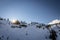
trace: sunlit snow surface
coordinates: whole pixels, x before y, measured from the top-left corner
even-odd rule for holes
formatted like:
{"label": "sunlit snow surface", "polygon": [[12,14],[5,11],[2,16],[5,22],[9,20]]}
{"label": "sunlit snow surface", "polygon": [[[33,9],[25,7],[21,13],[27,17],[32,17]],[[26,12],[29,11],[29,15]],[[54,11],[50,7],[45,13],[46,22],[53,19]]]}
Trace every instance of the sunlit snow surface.
{"label": "sunlit snow surface", "polygon": [[[51,40],[49,38],[49,34],[50,34],[48,30],[49,29],[44,28],[46,29],[40,28],[36,28],[36,25],[27,25],[27,27],[26,28],[22,27],[24,28],[11,28],[11,25],[8,24],[9,22],[4,21],[6,22],[2,21],[4,22],[0,24],[0,38],[1,38],[0,40],[2,40],[2,39],[5,40]],[[53,29],[56,30],[56,31],[58,35],[57,40],[59,40],[60,38],[59,31],[58,30],[60,30],[60,28],[55,27],[51,29]],[[1,21],[0,20],[0,22],[1,22]]]}

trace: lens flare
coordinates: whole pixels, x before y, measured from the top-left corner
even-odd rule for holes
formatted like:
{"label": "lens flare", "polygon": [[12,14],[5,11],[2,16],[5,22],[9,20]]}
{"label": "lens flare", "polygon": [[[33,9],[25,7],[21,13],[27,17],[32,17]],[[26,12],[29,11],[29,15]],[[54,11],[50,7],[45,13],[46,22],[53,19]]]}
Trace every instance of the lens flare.
{"label": "lens flare", "polygon": [[17,20],[14,19],[10,22],[15,23],[16,23]]}

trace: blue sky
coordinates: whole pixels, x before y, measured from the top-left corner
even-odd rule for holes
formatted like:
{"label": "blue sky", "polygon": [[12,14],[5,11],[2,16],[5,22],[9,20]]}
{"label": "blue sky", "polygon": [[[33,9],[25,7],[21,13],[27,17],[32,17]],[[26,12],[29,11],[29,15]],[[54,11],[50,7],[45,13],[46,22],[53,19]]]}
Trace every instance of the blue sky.
{"label": "blue sky", "polygon": [[56,19],[60,19],[60,1],[58,0],[46,0],[40,1],[42,0],[38,1],[40,0],[24,0],[26,1],[22,0],[24,1],[20,0],[7,0],[3,1],[5,0],[0,0],[0,17],[7,18],[11,19],[9,20],[16,19],[28,22],[28,23],[32,21],[35,22],[43,23],[47,23],[51,21]]}

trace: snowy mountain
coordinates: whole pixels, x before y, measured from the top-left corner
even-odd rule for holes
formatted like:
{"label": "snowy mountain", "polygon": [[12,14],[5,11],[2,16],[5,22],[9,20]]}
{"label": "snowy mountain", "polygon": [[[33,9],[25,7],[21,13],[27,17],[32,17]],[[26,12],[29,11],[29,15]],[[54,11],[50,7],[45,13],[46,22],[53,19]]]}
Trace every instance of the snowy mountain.
{"label": "snowy mountain", "polygon": [[[48,37],[50,36],[50,31],[48,30],[52,29],[56,31],[58,36],[57,39],[58,40],[60,40],[60,23],[58,26],[54,26],[53,28],[48,29],[44,27],[44,30],[43,27],[39,28],[36,28],[37,24],[36,26],[34,22],[34,25],[28,25],[27,23],[27,27],[25,27],[19,28],[21,25],[16,25],[11,23],[10,21],[6,20],[0,20],[0,40],[52,40]],[[11,27],[12,25],[18,27],[18,28],[13,28]],[[38,26],[41,26],[39,23]]]}
{"label": "snowy mountain", "polygon": [[60,23],[60,20],[56,19],[52,21],[47,24],[53,24]]}

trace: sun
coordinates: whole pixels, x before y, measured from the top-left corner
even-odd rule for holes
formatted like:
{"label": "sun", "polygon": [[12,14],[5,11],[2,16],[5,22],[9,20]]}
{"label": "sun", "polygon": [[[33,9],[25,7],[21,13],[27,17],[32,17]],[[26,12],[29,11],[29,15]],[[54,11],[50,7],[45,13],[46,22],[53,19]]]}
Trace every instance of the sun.
{"label": "sun", "polygon": [[10,21],[13,23],[17,23],[15,22],[18,20],[14,19]]}

